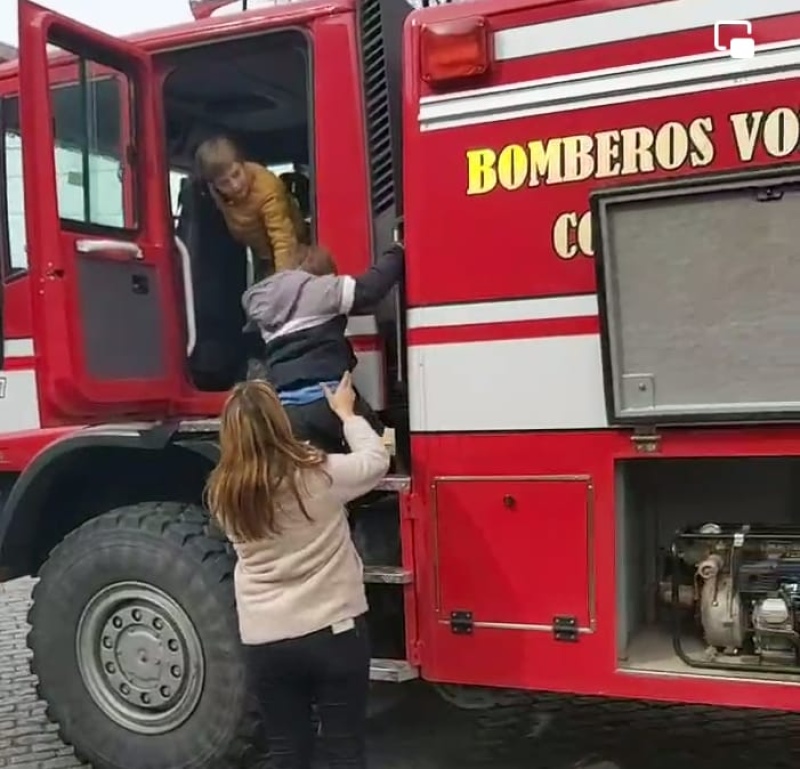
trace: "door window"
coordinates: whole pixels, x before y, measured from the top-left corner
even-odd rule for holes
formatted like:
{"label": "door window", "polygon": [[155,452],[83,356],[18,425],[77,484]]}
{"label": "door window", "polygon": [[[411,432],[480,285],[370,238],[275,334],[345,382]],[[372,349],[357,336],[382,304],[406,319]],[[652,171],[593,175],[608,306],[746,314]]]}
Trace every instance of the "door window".
{"label": "door window", "polygon": [[[80,60],[77,66],[77,82],[56,83],[50,89],[54,121],[54,147],[59,215],[64,222],[115,228],[135,228],[137,216],[132,173],[124,159],[129,141],[126,128],[128,112],[125,95],[130,90],[126,76],[87,60]],[[7,278],[26,270],[28,265],[25,228],[24,178],[22,166],[22,143],[19,118],[19,96],[10,96],[2,100],[2,132],[5,204],[3,258],[3,273]]]}
{"label": "door window", "polygon": [[88,225],[120,229],[135,229],[138,221],[133,168],[132,136],[129,105],[132,86],[125,74],[81,57],[76,66],[77,78],[65,84],[54,83],[51,88],[51,106],[54,122],[54,155],[56,171],[59,214],[66,227],[73,229]]}
{"label": "door window", "polygon": [[2,245],[3,255],[3,275],[7,279],[27,269],[27,257],[25,235],[24,180],[22,168],[21,141],[19,130],[19,97],[9,96],[2,100],[1,114],[2,122],[4,200],[3,204],[4,218],[3,224],[4,234]]}

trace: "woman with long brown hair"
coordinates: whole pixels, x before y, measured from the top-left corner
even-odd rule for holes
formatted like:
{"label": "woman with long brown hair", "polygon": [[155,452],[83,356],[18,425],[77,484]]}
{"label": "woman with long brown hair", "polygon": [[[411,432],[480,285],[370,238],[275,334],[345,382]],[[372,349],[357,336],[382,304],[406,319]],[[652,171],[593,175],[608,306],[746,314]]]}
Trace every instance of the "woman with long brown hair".
{"label": "woman with long brown hair", "polygon": [[208,507],[233,544],[239,558],[235,570],[235,588],[240,630],[254,690],[261,706],[269,747],[276,769],[310,769],[314,738],[312,708],[315,704],[322,724],[322,745],[332,768],[362,769],[365,765],[365,733],[370,654],[365,615],[367,607],[362,564],[351,538],[344,504],[371,491],[388,470],[389,456],[379,435],[354,411],[355,393],[348,373],[334,392],[324,391],[330,408],[342,422],[350,454],[326,454],[293,436],[288,417],[272,387],[261,380],[239,383],[227,398],[220,422],[220,461],[209,477],[206,491]]}

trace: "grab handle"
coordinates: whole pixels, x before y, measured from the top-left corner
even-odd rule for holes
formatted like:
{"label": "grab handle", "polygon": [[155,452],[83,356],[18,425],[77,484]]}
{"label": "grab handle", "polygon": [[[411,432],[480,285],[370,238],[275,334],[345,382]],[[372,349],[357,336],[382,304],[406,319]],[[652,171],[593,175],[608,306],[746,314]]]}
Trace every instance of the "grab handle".
{"label": "grab handle", "polygon": [[143,260],[143,253],[138,244],[134,242],[108,239],[82,239],[75,242],[76,250],[81,253],[94,253],[106,251],[113,251],[129,253],[136,260]]}
{"label": "grab handle", "polygon": [[181,259],[187,331],[187,345],[186,352],[187,356],[191,355],[195,347],[197,339],[195,307],[192,277],[192,268],[190,255],[187,248],[181,239],[176,236],[175,243]]}

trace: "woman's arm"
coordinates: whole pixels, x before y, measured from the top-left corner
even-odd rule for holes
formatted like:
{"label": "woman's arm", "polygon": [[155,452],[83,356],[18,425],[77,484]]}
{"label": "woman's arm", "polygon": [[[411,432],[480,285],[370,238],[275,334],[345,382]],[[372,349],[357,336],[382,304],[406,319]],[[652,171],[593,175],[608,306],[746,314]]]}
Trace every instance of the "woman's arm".
{"label": "woman's arm", "polygon": [[381,438],[363,417],[353,414],[343,419],[344,436],[353,453],[347,454],[332,454],[328,456],[327,469],[332,481],[331,493],[344,504],[361,496],[374,489],[387,472],[390,464],[390,456]]}

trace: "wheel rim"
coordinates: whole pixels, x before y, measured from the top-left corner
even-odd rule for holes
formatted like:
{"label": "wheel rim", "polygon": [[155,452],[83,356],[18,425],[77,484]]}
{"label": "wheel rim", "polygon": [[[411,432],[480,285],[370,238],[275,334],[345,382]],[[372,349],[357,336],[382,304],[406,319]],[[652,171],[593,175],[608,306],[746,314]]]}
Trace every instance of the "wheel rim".
{"label": "wheel rim", "polygon": [[80,672],[88,693],[105,715],[129,730],[144,734],[158,734],[173,730],[186,720],[195,709],[202,693],[205,672],[202,646],[197,631],[183,608],[166,593],[151,585],[137,582],[123,582],[107,586],[94,595],[84,609],[78,623],[76,638],[76,654]]}

